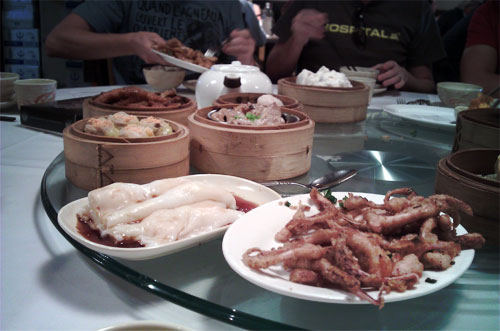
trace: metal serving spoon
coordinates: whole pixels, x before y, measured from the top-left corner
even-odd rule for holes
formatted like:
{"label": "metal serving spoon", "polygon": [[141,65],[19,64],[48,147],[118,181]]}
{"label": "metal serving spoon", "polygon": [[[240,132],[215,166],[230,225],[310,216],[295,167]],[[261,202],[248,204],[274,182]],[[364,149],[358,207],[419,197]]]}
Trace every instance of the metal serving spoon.
{"label": "metal serving spoon", "polygon": [[293,185],[298,186],[309,189],[316,188],[319,190],[325,190],[336,186],[342,183],[355,176],[359,172],[354,169],[342,169],[327,174],[316,179],[312,181],[308,184],[304,184],[296,182],[282,181],[278,181],[262,182],[261,184],[267,187],[273,187],[285,185]]}

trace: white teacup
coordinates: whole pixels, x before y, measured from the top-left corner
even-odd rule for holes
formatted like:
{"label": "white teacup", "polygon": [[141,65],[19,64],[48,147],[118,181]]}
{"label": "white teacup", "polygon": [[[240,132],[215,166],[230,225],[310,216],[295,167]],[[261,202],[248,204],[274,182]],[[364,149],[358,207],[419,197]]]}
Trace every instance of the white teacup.
{"label": "white teacup", "polygon": [[350,79],[348,80],[360,82],[368,86],[370,90],[369,95],[369,101],[370,103],[374,92],[374,91],[376,83],[376,80],[372,78],[362,77],[347,77]]}
{"label": "white teacup", "polygon": [[57,82],[56,80],[48,79],[25,79],[21,80],[17,80],[15,83],[15,90],[16,94],[17,102],[19,108],[23,105],[43,103],[47,103],[55,101]]}
{"label": "white teacup", "polygon": [[0,102],[8,102],[13,100],[14,98],[14,82],[18,80],[20,76],[16,73],[5,72],[1,72],[0,75]]}

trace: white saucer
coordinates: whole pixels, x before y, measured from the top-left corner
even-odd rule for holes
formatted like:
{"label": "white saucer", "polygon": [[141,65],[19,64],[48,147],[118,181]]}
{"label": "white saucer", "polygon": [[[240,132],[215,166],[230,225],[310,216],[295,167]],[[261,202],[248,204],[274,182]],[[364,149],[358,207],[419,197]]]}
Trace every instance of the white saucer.
{"label": "white saucer", "polygon": [[15,99],[12,99],[12,100],[1,102],[0,103],[0,109],[5,109],[13,107],[17,105],[17,103]]}

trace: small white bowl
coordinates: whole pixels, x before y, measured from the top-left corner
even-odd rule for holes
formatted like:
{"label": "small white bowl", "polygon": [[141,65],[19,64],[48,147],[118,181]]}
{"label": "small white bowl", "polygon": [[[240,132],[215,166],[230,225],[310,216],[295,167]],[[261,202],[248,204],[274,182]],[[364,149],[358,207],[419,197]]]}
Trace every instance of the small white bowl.
{"label": "small white bowl", "polygon": [[437,91],[438,95],[443,103],[448,107],[454,108],[458,106],[469,106],[471,100],[478,97],[479,93],[483,90],[481,86],[477,85],[457,82],[441,82],[437,84]]}
{"label": "small white bowl", "polygon": [[180,85],[183,81],[186,73],[184,69],[178,67],[157,65],[155,66],[147,67],[143,68],[143,72],[146,81],[151,87],[157,91],[163,91],[175,88]]}
{"label": "small white bowl", "polygon": [[19,79],[19,75],[16,73],[4,72],[0,72],[0,102],[5,102],[12,101],[14,97],[14,83]]}
{"label": "small white bowl", "polygon": [[21,79],[23,80],[18,80],[14,83],[17,102],[19,108],[23,105],[46,103],[54,102],[56,94],[57,82],[56,80],[48,79]]}

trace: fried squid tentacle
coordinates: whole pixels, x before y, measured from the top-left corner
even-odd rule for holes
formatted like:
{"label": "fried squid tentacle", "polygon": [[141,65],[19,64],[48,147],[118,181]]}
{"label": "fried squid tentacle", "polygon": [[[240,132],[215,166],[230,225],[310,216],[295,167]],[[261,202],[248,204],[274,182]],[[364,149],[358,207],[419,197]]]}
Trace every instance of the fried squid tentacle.
{"label": "fried squid tentacle", "polygon": [[263,251],[257,248],[249,249],[243,256],[243,262],[250,267],[256,269],[263,269],[283,262],[287,260],[301,258],[318,259],[325,254],[326,248],[317,245],[309,244],[305,244],[302,246],[289,249],[276,249],[269,251]]}

